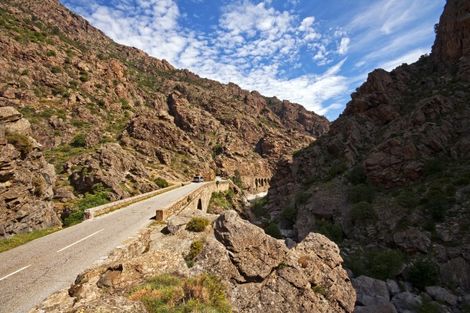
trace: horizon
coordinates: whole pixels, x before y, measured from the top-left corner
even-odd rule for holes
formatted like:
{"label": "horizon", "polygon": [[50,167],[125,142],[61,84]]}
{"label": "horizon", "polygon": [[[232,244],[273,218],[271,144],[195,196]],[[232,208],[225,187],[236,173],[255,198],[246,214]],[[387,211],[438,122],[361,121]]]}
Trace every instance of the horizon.
{"label": "horizon", "polygon": [[404,63],[414,63],[421,56],[430,52],[435,38],[434,28],[445,5],[445,0],[422,1],[382,0],[371,5],[365,0],[358,0],[353,7],[348,7],[347,0],[338,0],[323,5],[320,1],[292,0],[286,2],[277,0],[258,1],[246,0],[235,1],[171,0],[61,0],[65,6],[82,16],[116,42],[141,49],[153,57],[166,60],[177,68],[188,69],[200,76],[225,83],[232,82],[247,90],[255,90],[268,97],[274,97],[300,104],[309,110],[326,117],[331,121],[336,119],[350,100],[350,94],[365,81],[368,73],[379,67],[389,71]]}

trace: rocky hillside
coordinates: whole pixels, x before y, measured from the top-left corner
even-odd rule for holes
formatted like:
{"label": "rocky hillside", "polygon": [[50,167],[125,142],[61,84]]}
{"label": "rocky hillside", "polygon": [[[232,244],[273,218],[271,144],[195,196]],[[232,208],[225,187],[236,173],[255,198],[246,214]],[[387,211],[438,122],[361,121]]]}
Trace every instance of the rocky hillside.
{"label": "rocky hillside", "polygon": [[[136,49],[116,44],[80,17],[66,9],[56,0],[35,1],[17,0],[0,1],[0,105],[9,116],[2,117],[2,125],[15,118],[31,128],[14,129],[7,127],[7,136],[0,139],[8,153],[1,156],[7,172],[0,180],[0,236],[57,223],[55,217],[30,223],[28,215],[51,215],[27,204],[38,200],[48,213],[53,206],[57,214],[73,212],[82,195],[96,196],[94,204],[159,188],[162,181],[182,181],[200,173],[210,178],[217,174],[236,177],[237,182],[254,191],[265,188],[279,158],[308,145],[328,129],[330,123],[326,119],[306,110],[299,105],[244,90],[234,84],[224,85],[198,76],[186,70],[177,70],[165,61],[155,59]],[[36,178],[29,176],[22,189],[14,182],[22,179],[23,173],[35,169]],[[20,140],[32,142],[31,151],[18,155]],[[36,191],[34,183],[43,182],[44,191]],[[38,165],[28,164],[34,158]],[[44,167],[47,174],[39,175]]]}
{"label": "rocky hillside", "polygon": [[[259,228],[241,219],[235,211],[225,211],[219,216],[196,210],[182,212],[168,221],[168,226],[156,225],[151,232],[146,232],[125,250],[111,255],[109,261],[79,275],[72,286],[49,297],[32,312],[174,312],[223,312],[246,313],[269,312],[278,313],[293,312],[346,313],[354,310],[355,293],[350,280],[341,265],[342,261],[338,247],[324,236],[319,234],[310,234],[303,242],[289,249],[282,240],[277,240],[267,235]],[[210,226],[200,232],[190,231],[188,225],[195,216],[211,220]],[[173,227],[172,219],[177,219],[179,227]]]}
{"label": "rocky hillside", "polygon": [[[283,233],[301,240],[312,231],[322,232],[339,243],[349,266],[355,276],[366,275],[382,280],[393,279],[388,286],[382,281],[372,281],[362,278],[356,281],[359,305],[384,305],[381,309],[361,308],[362,312],[384,312],[386,305],[390,311],[409,312],[421,308],[419,312],[467,312],[470,307],[470,223],[470,2],[465,0],[448,0],[445,10],[436,28],[437,36],[431,55],[422,56],[415,64],[401,66],[390,72],[379,69],[371,73],[365,83],[354,93],[344,112],[331,126],[328,133],[296,155],[292,162],[285,162],[274,176],[269,193],[269,205],[271,216],[285,229]],[[375,295],[377,290],[385,290],[380,296]]]}

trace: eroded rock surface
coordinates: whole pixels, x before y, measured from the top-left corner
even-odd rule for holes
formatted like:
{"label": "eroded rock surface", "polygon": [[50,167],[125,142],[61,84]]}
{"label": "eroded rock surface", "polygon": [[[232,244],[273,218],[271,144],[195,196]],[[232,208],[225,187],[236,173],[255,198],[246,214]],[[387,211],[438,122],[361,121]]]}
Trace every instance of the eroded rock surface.
{"label": "eroded rock surface", "polygon": [[[122,312],[146,312],[140,301],[129,301],[129,291],[150,278],[163,273],[176,273],[181,276],[191,276],[206,272],[215,275],[221,279],[234,312],[334,312],[352,312],[354,308],[355,292],[345,271],[342,267],[342,259],[339,255],[338,247],[324,236],[313,233],[293,249],[288,249],[283,242],[267,235],[259,228],[240,218],[235,211],[226,211],[220,216],[203,213],[199,211],[184,211],[174,218],[186,223],[196,214],[214,221],[214,226],[201,233],[193,233],[182,228],[174,233],[160,233],[161,226],[157,226],[153,231],[150,251],[128,258],[124,254],[118,259],[80,274],[67,292],[63,291],[52,295],[32,312],[109,312],[122,305]],[[204,248],[195,260],[195,266],[189,269],[184,260],[190,245],[195,240],[204,240]]]}

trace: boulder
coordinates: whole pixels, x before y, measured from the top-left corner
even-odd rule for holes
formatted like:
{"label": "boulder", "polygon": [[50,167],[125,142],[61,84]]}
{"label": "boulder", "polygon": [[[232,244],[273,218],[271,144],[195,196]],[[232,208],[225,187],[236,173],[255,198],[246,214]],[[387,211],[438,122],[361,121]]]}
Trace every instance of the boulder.
{"label": "boulder", "polygon": [[365,306],[385,304],[390,301],[389,290],[388,292],[387,284],[383,281],[369,277],[365,276],[361,276],[352,279],[352,283],[355,289],[357,294],[357,298],[356,303]]}
{"label": "boulder", "polygon": [[457,303],[458,299],[456,296],[446,289],[439,286],[429,286],[425,288],[426,292],[426,293],[430,295],[434,300],[446,303],[450,305],[455,306]]}
{"label": "boulder", "polygon": [[226,211],[216,220],[214,232],[216,240],[208,240],[204,249],[199,257],[194,270],[203,272],[208,271],[221,277],[228,284],[228,291],[234,308],[238,308],[239,312],[253,313],[266,311],[275,313],[288,312],[352,312],[354,308],[355,292],[345,271],[341,266],[342,262],[338,247],[323,235],[312,233],[290,251],[281,240],[277,240],[265,234],[263,230],[252,224],[241,219],[235,211]]}
{"label": "boulder", "polygon": [[357,306],[355,309],[354,313],[397,313],[396,308],[390,303],[385,303],[383,304],[378,304],[366,306]]}
{"label": "boulder", "polygon": [[392,302],[398,311],[399,312],[415,312],[416,308],[420,306],[422,304],[422,300],[421,297],[410,292],[403,292],[396,295],[392,298]]}

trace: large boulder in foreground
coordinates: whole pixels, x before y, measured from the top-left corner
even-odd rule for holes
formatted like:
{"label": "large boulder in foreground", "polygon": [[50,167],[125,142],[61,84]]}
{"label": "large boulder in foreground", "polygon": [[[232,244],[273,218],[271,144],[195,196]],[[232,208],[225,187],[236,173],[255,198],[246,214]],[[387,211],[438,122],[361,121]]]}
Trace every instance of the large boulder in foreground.
{"label": "large boulder in foreground", "polygon": [[312,233],[294,248],[289,250],[282,241],[273,238],[265,234],[261,228],[241,219],[235,211],[227,211],[215,221],[214,232],[214,239],[209,239],[195,267],[195,271],[209,272],[221,277],[226,284],[234,310],[241,312],[353,312],[356,297],[355,292],[345,270],[341,266],[343,260],[340,256],[338,247],[323,235]]}

